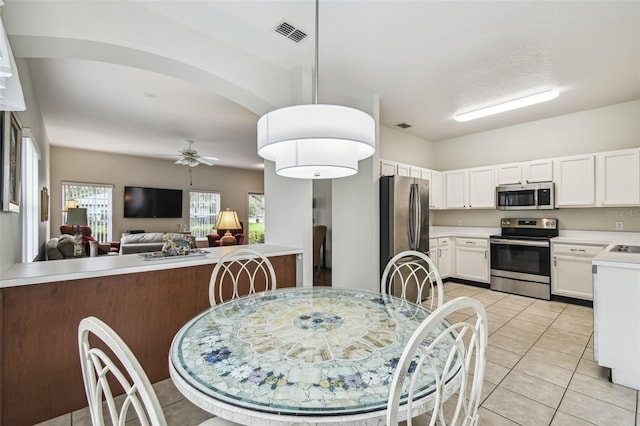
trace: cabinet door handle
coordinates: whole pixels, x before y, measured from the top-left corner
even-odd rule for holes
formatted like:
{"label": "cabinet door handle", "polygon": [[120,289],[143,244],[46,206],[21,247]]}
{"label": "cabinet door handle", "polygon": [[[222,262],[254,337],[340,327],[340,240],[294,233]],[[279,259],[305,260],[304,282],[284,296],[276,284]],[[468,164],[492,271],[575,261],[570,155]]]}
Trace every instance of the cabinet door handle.
{"label": "cabinet door handle", "polygon": [[484,258],[487,259],[487,252],[485,249],[484,254]]}
{"label": "cabinet door handle", "polygon": [[441,249],[438,249],[438,257],[441,257],[442,256],[441,251]]}
{"label": "cabinet door handle", "polygon": [[467,241],[466,244],[475,245],[476,245],[476,242],[471,241]]}
{"label": "cabinet door handle", "polygon": [[558,258],[554,257],[554,267],[557,266],[556,259]]}
{"label": "cabinet door handle", "polygon": [[581,249],[571,248],[570,251],[573,252],[577,252],[586,253],[585,249]]}

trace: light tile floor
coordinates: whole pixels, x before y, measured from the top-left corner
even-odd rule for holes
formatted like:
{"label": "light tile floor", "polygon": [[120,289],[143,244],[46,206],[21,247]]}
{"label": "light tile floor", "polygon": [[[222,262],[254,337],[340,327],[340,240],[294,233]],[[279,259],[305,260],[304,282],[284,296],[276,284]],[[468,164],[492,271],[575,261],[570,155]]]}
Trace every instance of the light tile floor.
{"label": "light tile floor", "polygon": [[[481,301],[487,310],[490,332],[482,402],[480,410],[480,425],[567,425],[640,426],[640,392],[608,382],[608,369],[600,367],[593,360],[593,311],[590,307],[538,300],[456,283],[445,283],[446,300],[460,296],[471,296]],[[169,425],[184,426],[196,425],[210,416],[186,401],[168,379],[155,385]],[[90,425],[87,408],[39,424],[43,426],[81,426]]]}

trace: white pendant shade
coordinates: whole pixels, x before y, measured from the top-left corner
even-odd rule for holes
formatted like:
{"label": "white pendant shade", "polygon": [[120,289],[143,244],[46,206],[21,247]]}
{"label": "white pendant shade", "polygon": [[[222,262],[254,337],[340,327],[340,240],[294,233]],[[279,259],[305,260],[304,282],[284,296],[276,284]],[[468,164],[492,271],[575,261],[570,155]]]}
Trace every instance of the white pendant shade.
{"label": "white pendant shade", "polygon": [[265,159],[274,161],[277,174],[287,177],[310,179],[324,179],[350,176],[358,172],[358,161],[373,155],[375,148],[375,123],[371,116],[359,110],[342,106],[318,104],[284,107],[266,114],[258,120],[257,134],[258,154]]}

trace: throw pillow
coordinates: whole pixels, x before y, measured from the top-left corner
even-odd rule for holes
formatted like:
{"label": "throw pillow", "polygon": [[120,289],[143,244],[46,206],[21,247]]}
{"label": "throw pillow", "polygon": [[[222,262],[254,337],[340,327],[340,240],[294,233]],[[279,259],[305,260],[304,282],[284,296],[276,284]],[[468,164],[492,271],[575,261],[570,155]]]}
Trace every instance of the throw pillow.
{"label": "throw pillow", "polygon": [[77,257],[82,256],[86,253],[85,252],[83,244],[83,235],[80,233],[78,233],[74,235],[74,256]]}

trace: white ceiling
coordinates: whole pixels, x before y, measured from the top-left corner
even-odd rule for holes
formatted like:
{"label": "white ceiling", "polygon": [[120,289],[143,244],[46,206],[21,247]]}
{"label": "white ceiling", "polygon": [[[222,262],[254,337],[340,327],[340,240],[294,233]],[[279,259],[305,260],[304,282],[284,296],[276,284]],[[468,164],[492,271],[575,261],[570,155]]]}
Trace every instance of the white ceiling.
{"label": "white ceiling", "polygon": [[[320,1],[319,96],[338,93],[358,100],[380,95],[380,122],[391,128],[404,121],[414,126],[402,131],[434,141],[613,104],[640,99],[640,1],[365,1]],[[51,144],[143,156],[166,156],[186,147],[185,139],[193,139],[200,154],[220,157],[219,165],[257,169],[262,160],[256,155],[256,108],[239,105],[206,86],[176,77],[172,61],[155,73],[144,68],[144,52],[140,52],[140,67],[125,66],[74,48],[74,37],[94,42],[109,39],[109,43],[137,49],[125,52],[132,56],[142,46],[149,51],[164,49],[164,58],[181,63],[203,63],[199,70],[224,66],[237,70],[214,76],[230,82],[245,79],[260,64],[287,72],[314,65],[314,0],[269,1],[140,1],[118,2],[117,14],[102,1],[30,1],[6,0],[1,15],[17,58],[25,57]],[[553,88],[560,89],[560,96],[551,102],[467,123],[455,123],[453,115]],[[274,28],[284,20],[310,34],[298,45],[275,33]],[[254,73],[254,88],[278,87],[268,73]],[[55,54],[28,44],[55,36]],[[222,49],[237,52],[236,58],[220,54]],[[136,57],[119,63],[136,63]]]}

